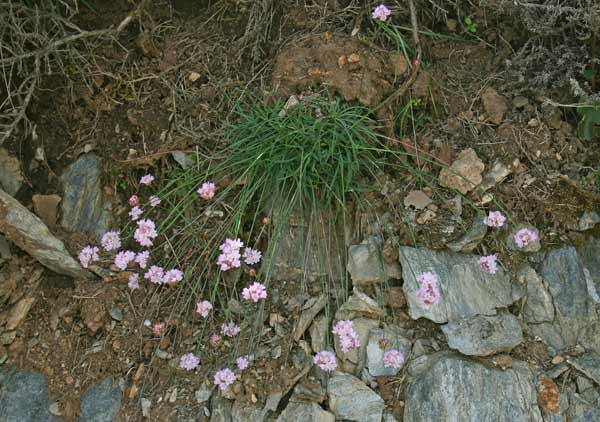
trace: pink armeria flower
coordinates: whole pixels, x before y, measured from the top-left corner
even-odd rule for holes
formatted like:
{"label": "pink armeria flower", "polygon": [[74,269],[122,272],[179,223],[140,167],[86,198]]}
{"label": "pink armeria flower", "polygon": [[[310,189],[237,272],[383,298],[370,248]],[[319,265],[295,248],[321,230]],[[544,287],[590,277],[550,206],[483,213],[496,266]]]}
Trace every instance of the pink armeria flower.
{"label": "pink armeria flower", "polygon": [[398,350],[394,349],[389,349],[384,352],[383,359],[384,367],[396,369],[400,369],[402,366],[405,360],[404,354]]}
{"label": "pink armeria flower", "polygon": [[514,240],[516,245],[520,248],[524,248],[533,243],[539,240],[538,235],[532,230],[528,228],[523,228],[516,232],[514,236]]}
{"label": "pink armeria flower", "polygon": [[149,203],[151,207],[155,207],[159,205],[161,203],[161,199],[157,196],[155,195],[153,195],[149,197]]}
{"label": "pink armeria flower", "polygon": [[313,361],[320,369],[326,372],[334,372],[337,368],[337,363],[336,356],[334,353],[327,351],[320,351],[314,356]]}
{"label": "pink armeria flower", "polygon": [[383,4],[381,4],[375,8],[372,13],[372,17],[373,19],[377,19],[383,22],[385,22],[390,15],[391,13],[390,9],[389,9]]}
{"label": "pink armeria flower", "polygon": [[244,252],[243,256],[244,260],[247,265],[253,265],[259,263],[261,259],[262,255],[262,253],[258,250],[246,247],[244,250]]}
{"label": "pink armeria flower", "polygon": [[422,285],[425,284],[437,284],[439,281],[437,274],[436,274],[432,272],[422,272],[424,273],[420,273],[417,277],[417,282]]}
{"label": "pink armeria flower", "polygon": [[128,287],[132,290],[138,289],[140,287],[139,284],[139,275],[136,273],[134,273],[130,275],[128,279]]}
{"label": "pink armeria flower", "polygon": [[93,247],[88,245],[81,250],[78,257],[82,267],[87,269],[91,263],[99,260],[99,254],[98,256],[99,248],[97,247]]}
{"label": "pink armeria flower", "polygon": [[428,309],[432,306],[439,303],[441,296],[438,283],[438,278],[436,274],[431,272],[423,272],[416,278],[420,286],[416,293],[417,300],[424,309]]}
{"label": "pink armeria flower", "polygon": [[479,262],[480,267],[485,271],[491,274],[496,274],[498,268],[497,265],[497,257],[494,253],[493,255],[483,256],[480,257]]}
{"label": "pink armeria flower", "polygon": [[221,336],[215,333],[216,334],[212,334],[210,338],[210,342],[212,347],[216,348],[220,346],[222,340]]}
{"label": "pink armeria flower", "polygon": [[106,232],[103,236],[101,240],[102,247],[107,251],[116,250],[120,248],[121,244],[120,236],[118,231],[112,231]]}
{"label": "pink armeria flower", "polygon": [[340,345],[343,353],[347,353],[351,351],[360,347],[360,340],[358,335],[355,331],[353,327],[353,322],[349,320],[342,320],[337,322],[332,331],[335,334],[339,336],[340,341]]}
{"label": "pink armeria flower", "polygon": [[217,263],[221,267],[221,271],[227,271],[234,268],[239,268],[241,264],[240,258],[241,260],[240,250],[243,246],[243,242],[238,239],[226,239],[224,243],[220,247],[221,253],[218,258]]}
{"label": "pink armeria flower", "polygon": [[133,195],[129,198],[128,202],[131,207],[137,206],[139,203],[139,198],[137,195]]}
{"label": "pink armeria flower", "polygon": [[148,247],[153,245],[153,239],[157,237],[157,233],[155,228],[155,224],[152,220],[148,219],[144,219],[137,222],[138,226],[134,234],[134,238],[140,245]]}
{"label": "pink armeria flower", "polygon": [[260,300],[267,298],[267,293],[265,285],[258,282],[256,282],[243,289],[242,295],[245,300],[252,301],[256,303]]}
{"label": "pink armeria flower", "polygon": [[216,188],[215,184],[211,182],[206,182],[202,184],[202,185],[197,191],[201,198],[206,200],[210,200],[211,199],[215,196],[215,192]]}
{"label": "pink armeria flower", "polygon": [[241,329],[239,326],[232,322],[230,323],[226,323],[222,324],[221,329],[222,334],[223,334],[228,337],[232,338],[236,336],[240,333]]}
{"label": "pink armeria flower", "polygon": [[154,176],[151,174],[145,174],[140,180],[140,184],[146,185],[150,185],[154,180]]}
{"label": "pink armeria flower", "polygon": [[138,252],[135,258],[135,261],[141,269],[145,269],[150,256],[150,252],[148,251],[144,251],[142,252]]}
{"label": "pink armeria flower", "polygon": [[164,269],[160,267],[152,265],[150,268],[144,275],[144,278],[155,284],[163,284],[164,280]]}
{"label": "pink armeria flower", "polygon": [[505,223],[506,221],[506,217],[499,211],[491,211],[488,215],[488,216],[484,218],[484,224],[485,224],[490,227],[498,228],[502,227]]}
{"label": "pink armeria flower", "polygon": [[209,301],[203,300],[205,301],[198,302],[196,306],[196,312],[202,316],[202,317],[207,318],[210,312],[213,308],[213,306]]}
{"label": "pink armeria flower", "polygon": [[114,265],[122,271],[123,271],[127,268],[128,264],[135,259],[136,254],[134,252],[130,251],[122,251],[118,253],[117,253],[114,260]]}
{"label": "pink armeria flower", "polygon": [[198,367],[200,363],[200,358],[199,358],[192,353],[187,353],[189,354],[182,355],[180,359],[180,368],[183,369],[187,371],[192,371]]}
{"label": "pink armeria flower", "polygon": [[159,322],[161,323],[155,323],[152,328],[153,335],[156,337],[160,337],[164,334],[165,330],[166,327],[164,322]]}
{"label": "pink armeria flower", "polygon": [[337,322],[333,328],[332,333],[341,337],[344,336],[352,334],[354,331],[353,326],[353,322],[350,320],[341,320]]}
{"label": "pink armeria flower", "polygon": [[242,356],[237,358],[236,363],[237,366],[240,371],[244,371],[245,370],[249,367],[250,363],[250,358],[249,360],[248,356]]}
{"label": "pink armeria flower", "polygon": [[132,221],[137,221],[142,214],[143,214],[143,209],[138,206],[134,206],[130,211],[128,214],[130,217]]}
{"label": "pink armeria flower", "polygon": [[214,384],[222,391],[226,390],[228,387],[236,381],[236,375],[230,368],[225,368],[216,372],[214,378]]}
{"label": "pink armeria flower", "polygon": [[174,284],[182,280],[183,278],[183,274],[180,270],[176,269],[172,269],[167,271],[166,271],[163,278],[163,283],[168,284]]}

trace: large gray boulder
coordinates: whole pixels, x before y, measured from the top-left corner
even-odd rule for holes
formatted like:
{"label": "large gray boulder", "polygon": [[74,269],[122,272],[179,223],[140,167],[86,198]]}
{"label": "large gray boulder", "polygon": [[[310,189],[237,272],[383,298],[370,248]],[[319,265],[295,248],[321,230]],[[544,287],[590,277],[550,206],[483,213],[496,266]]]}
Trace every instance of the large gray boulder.
{"label": "large gray boulder", "polygon": [[123,391],[119,384],[111,378],[108,378],[98,384],[90,387],[85,391],[81,398],[79,422],[115,422],[121,406]]}
{"label": "large gray boulder", "polygon": [[335,372],[329,381],[328,385],[329,407],[332,412],[334,412],[337,419],[342,420],[361,422],[381,422],[383,411],[385,406],[382,398],[372,390],[363,382],[357,378],[349,374],[340,372]]}
{"label": "large gray boulder", "polygon": [[323,422],[335,422],[335,416],[331,413],[324,410],[319,404],[312,402],[294,402],[290,401],[288,405],[276,420],[278,422],[295,422],[300,421]]}
{"label": "large gray boulder", "polygon": [[49,399],[47,383],[44,376],[38,373],[24,371],[20,371],[13,367],[0,367],[0,422],[57,422],[60,420],[51,414],[49,410],[51,403]]}

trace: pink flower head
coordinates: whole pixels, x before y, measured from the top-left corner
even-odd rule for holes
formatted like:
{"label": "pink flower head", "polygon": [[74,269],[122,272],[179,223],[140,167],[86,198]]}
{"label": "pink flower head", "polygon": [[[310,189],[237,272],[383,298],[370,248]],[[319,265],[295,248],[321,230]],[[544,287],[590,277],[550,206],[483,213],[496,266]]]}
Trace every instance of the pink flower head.
{"label": "pink flower head", "polygon": [[140,184],[146,185],[150,185],[154,180],[154,176],[151,174],[145,174],[140,180]]}
{"label": "pink flower head", "polygon": [[159,205],[161,203],[161,199],[157,196],[155,195],[153,195],[149,197],[149,203],[151,207],[155,207]]}
{"label": "pink flower head", "polygon": [[384,352],[383,359],[384,367],[396,369],[400,369],[402,366],[405,360],[404,354],[398,350],[394,349],[389,349]]}
{"label": "pink flower head", "polygon": [[161,337],[165,332],[165,323],[163,322],[159,322],[161,323],[155,323],[152,328],[153,335],[156,337]]}
{"label": "pink flower head", "polygon": [[180,368],[185,370],[188,371],[192,371],[197,368],[200,363],[200,358],[199,358],[192,353],[187,353],[189,354],[182,355],[180,359]]}
{"label": "pink flower head", "polygon": [[429,309],[431,306],[439,303],[441,296],[438,283],[438,275],[432,272],[423,272],[416,278],[420,286],[416,292],[416,296],[418,301],[424,309]]}
{"label": "pink flower head", "polygon": [[134,273],[130,275],[128,279],[128,287],[132,290],[138,289],[140,287],[139,284],[139,275],[136,273]]}
{"label": "pink flower head", "polygon": [[538,235],[532,230],[528,228],[523,228],[516,232],[514,236],[514,240],[516,245],[520,248],[524,248],[533,243],[539,240]]}
{"label": "pink flower head", "polygon": [[202,317],[207,318],[210,312],[213,308],[213,306],[209,301],[203,300],[205,301],[198,302],[196,306],[196,312],[202,316]]}
{"label": "pink flower head", "polygon": [[247,265],[253,265],[259,263],[262,257],[262,253],[258,250],[246,247],[244,250],[244,252],[243,256],[244,260]]}
{"label": "pink flower head", "polygon": [[390,15],[391,13],[390,9],[385,6],[384,4],[381,4],[375,8],[372,13],[372,17],[373,19],[377,19],[383,22],[385,22]]}
{"label": "pink flower head", "polygon": [[493,255],[483,256],[480,257],[479,262],[481,269],[491,274],[496,274],[498,268],[497,265],[497,257],[494,253]]}
{"label": "pink flower head", "polygon": [[201,198],[206,200],[210,200],[211,199],[215,196],[215,192],[216,188],[215,184],[211,182],[206,182],[201,185],[201,186],[197,191]]}
{"label": "pink flower head", "polygon": [[420,273],[417,277],[417,282],[422,285],[425,284],[435,284],[437,285],[439,281],[437,274],[432,272],[422,272],[424,273]]}
{"label": "pink flower head", "polygon": [[138,206],[134,206],[130,211],[128,214],[130,216],[132,221],[134,221],[138,220],[141,215],[143,214],[143,209]]}
{"label": "pink flower head", "polygon": [[239,326],[232,322],[230,323],[226,323],[222,324],[221,329],[222,334],[223,334],[228,337],[232,338],[236,336],[240,333],[241,329]]}
{"label": "pink flower head", "polygon": [[167,271],[166,271],[163,278],[163,283],[168,284],[174,284],[182,280],[183,278],[183,274],[180,270],[176,269],[172,269]]}
{"label": "pink flower head", "polygon": [[236,361],[236,364],[239,370],[242,371],[246,370],[250,365],[250,360],[248,356],[240,356],[242,357],[238,357]]}
{"label": "pink flower head", "polygon": [[210,338],[210,342],[212,347],[216,348],[220,346],[222,340],[221,336],[215,333],[216,334],[212,334]]}
{"label": "pink flower head", "polygon": [[87,269],[92,262],[100,260],[98,255],[99,249],[98,247],[93,247],[88,245],[81,250],[78,257],[82,267]]}
{"label": "pink flower head", "polygon": [[164,280],[164,269],[160,267],[152,265],[150,268],[144,275],[144,278],[155,284],[163,284]]}
{"label": "pink flower head", "polygon": [[241,257],[240,250],[243,246],[243,242],[238,239],[229,239],[228,237],[220,247],[221,253],[218,258],[217,263],[221,267],[221,271],[227,271],[233,268],[239,268],[241,265]]}
{"label": "pink flower head", "polygon": [[341,337],[349,335],[354,332],[353,326],[353,322],[350,320],[339,320],[335,325],[332,331],[332,333],[337,335]]}
{"label": "pink flower head", "polygon": [[488,216],[484,218],[484,224],[485,224],[490,227],[498,228],[502,227],[505,223],[506,221],[506,217],[499,211],[491,211],[488,215]]}
{"label": "pink flower head", "polygon": [[149,261],[150,252],[148,251],[144,251],[142,252],[138,252],[135,258],[135,262],[138,264],[141,269],[145,269],[147,265],[148,259]]}
{"label": "pink flower head", "polygon": [[157,234],[155,224],[152,220],[148,219],[144,219],[137,222],[138,227],[135,231],[134,236],[135,239],[140,245],[148,247],[153,245],[153,239],[157,237]]}
{"label": "pink flower head", "polygon": [[214,378],[214,384],[222,391],[226,390],[228,387],[236,381],[236,375],[230,368],[225,368],[216,372]]}
{"label": "pink flower head", "polygon": [[120,248],[121,244],[120,236],[118,231],[112,231],[106,232],[103,236],[101,240],[102,247],[107,251],[115,250]]}
{"label": "pink flower head", "polygon": [[133,195],[129,198],[128,202],[131,207],[137,206],[139,203],[139,198],[137,195]]}
{"label": "pink flower head", "polygon": [[122,251],[118,253],[117,253],[114,260],[114,265],[122,271],[123,271],[127,268],[128,264],[135,259],[136,254],[134,252],[130,251]]}
{"label": "pink flower head", "polygon": [[320,369],[326,372],[334,372],[337,368],[337,363],[336,356],[334,353],[327,351],[320,351],[314,356],[313,361]]}
{"label": "pink flower head", "polygon": [[256,303],[260,300],[267,298],[267,293],[265,285],[258,282],[256,282],[243,289],[242,295],[245,300],[252,301]]}
{"label": "pink flower head", "polygon": [[339,336],[340,345],[343,353],[347,353],[351,351],[360,347],[360,340],[358,335],[355,331],[353,327],[353,322],[349,320],[342,320],[337,322],[332,331],[335,334]]}

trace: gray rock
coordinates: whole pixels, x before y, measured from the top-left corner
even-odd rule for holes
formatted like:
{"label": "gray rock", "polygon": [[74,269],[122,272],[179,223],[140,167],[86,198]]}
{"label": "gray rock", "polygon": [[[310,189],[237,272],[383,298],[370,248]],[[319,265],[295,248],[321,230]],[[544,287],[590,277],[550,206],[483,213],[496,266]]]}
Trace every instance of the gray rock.
{"label": "gray rock", "polygon": [[459,239],[457,241],[447,244],[449,249],[455,252],[470,252],[474,250],[480,243],[483,239],[487,233],[488,227],[484,222],[483,218],[477,218],[473,223],[472,227]]}
{"label": "gray rock", "polygon": [[150,418],[152,405],[152,401],[146,398],[141,398],[141,408],[143,417],[148,418]]}
{"label": "gray rock", "polygon": [[596,384],[600,385],[600,355],[593,353],[589,353],[582,356],[568,359],[567,362],[571,365],[576,369],[584,374],[594,381]]}
{"label": "gray rock", "polygon": [[594,211],[586,211],[581,217],[578,222],[578,229],[581,231],[585,231],[594,228],[596,224],[600,223],[600,214]]}
{"label": "gray rock", "polygon": [[355,287],[352,294],[348,299],[338,310],[335,315],[337,320],[346,319],[353,319],[357,317],[363,317],[375,319],[381,318],[384,314],[383,310],[376,301]]}
{"label": "gray rock", "polygon": [[[590,278],[595,288],[596,293],[600,292],[600,238],[590,237],[583,245],[579,252],[581,260],[585,268],[588,272],[585,278]],[[590,289],[588,285],[588,292]]]}
{"label": "gray rock", "polygon": [[350,246],[348,250],[348,260],[347,269],[350,274],[353,284],[358,286],[384,282],[390,279],[398,279],[402,276],[400,266],[396,263],[388,264],[383,259],[381,248],[375,237],[370,237],[367,241],[361,244]]}
{"label": "gray rock", "polygon": [[189,155],[182,151],[174,151],[170,153],[172,154],[171,155],[176,162],[185,170],[186,170],[194,166],[195,162],[193,159],[188,156]]}
{"label": "gray rock", "polygon": [[329,381],[328,385],[329,405],[330,409],[335,415],[339,419],[350,421],[369,422],[381,422],[382,415],[384,408],[384,400],[359,379],[349,374],[339,372],[335,372]]}
{"label": "gray rock", "polygon": [[325,296],[321,295],[320,297],[314,298],[309,299],[304,305],[299,319],[294,331],[294,341],[298,341],[303,335],[306,330],[319,312],[325,307],[326,301]]}
{"label": "gray rock", "polygon": [[232,418],[232,404],[231,400],[226,399],[220,394],[213,394],[211,401],[211,409],[210,422],[234,422]]}
{"label": "gray rock", "polygon": [[9,195],[14,196],[19,190],[24,180],[21,171],[19,159],[10,155],[6,149],[0,147],[0,188],[6,191]]}
{"label": "gray rock", "polygon": [[41,220],[4,191],[0,189],[0,230],[7,238],[51,270],[57,273],[78,278],[84,278],[89,277],[89,273],[82,268],[68,253],[63,243],[53,235]]}
{"label": "gray rock", "polygon": [[116,307],[112,307],[110,311],[110,317],[116,321],[122,321],[124,317],[123,315],[123,311],[120,308]]}
{"label": "gray rock", "polygon": [[196,400],[198,404],[201,404],[209,400],[211,396],[214,389],[214,386],[205,382],[205,383],[202,384],[198,390],[196,390],[194,395]]}
{"label": "gray rock", "polygon": [[[411,348],[411,341],[407,338],[403,336],[404,332],[396,327],[388,327],[384,329],[376,328],[370,330],[366,352],[366,360],[365,369],[371,377],[384,376],[394,376],[399,372],[400,368],[397,369],[385,367],[383,361],[384,352],[389,349],[396,349],[403,353],[406,360],[409,357]],[[381,347],[381,340],[385,340],[387,344],[385,348]]]}
{"label": "gray rock", "polygon": [[578,394],[574,393],[569,396],[570,405],[568,411],[568,422],[585,422],[600,421],[600,402],[590,403]]}
{"label": "gray rock", "polygon": [[278,422],[296,422],[300,421],[329,422],[335,422],[335,416],[331,413],[324,410],[317,403],[311,402],[307,403],[301,402],[290,402],[284,410],[276,420]]}
{"label": "gray rock", "polygon": [[327,345],[326,341],[329,322],[327,317],[323,315],[323,316],[318,317],[314,320],[309,329],[311,340],[311,347],[314,352],[318,352],[325,349]]}
{"label": "gray rock", "polygon": [[[480,269],[478,257],[440,252],[436,252],[423,248],[400,247],[400,259],[403,271],[403,288],[409,307],[410,316],[414,319],[424,317],[438,323],[467,318],[477,315],[492,315],[496,313],[496,308],[508,306],[521,297],[522,293],[518,286],[512,284],[509,276],[500,268],[496,274],[490,274]],[[416,278],[421,272],[432,271],[438,275],[440,284],[441,300],[439,304],[433,306],[429,309],[422,308],[416,298],[416,292],[419,286]]]}
{"label": "gray rock", "polygon": [[[539,238],[539,233],[538,229],[532,226],[524,225],[519,225],[510,233],[506,240],[507,245],[510,250],[523,252],[526,253],[534,253],[540,251],[541,245]],[[522,248],[518,247],[515,242],[514,237],[517,232],[525,228],[529,229],[534,232],[537,236],[537,240],[533,242]]]}
{"label": "gray rock", "polygon": [[528,323],[533,323],[550,322],[554,320],[554,307],[551,296],[544,285],[543,281],[534,269],[527,265],[518,272],[517,277],[520,283],[526,285],[526,302],[523,310],[524,320]]}
{"label": "gray rock", "polygon": [[336,352],[343,365],[343,369],[347,372],[353,372],[358,375],[362,370],[362,365],[366,360],[366,354],[367,342],[371,329],[375,328],[379,326],[379,321],[363,318],[357,318],[353,320],[353,327],[359,338],[360,344],[359,348],[351,351],[347,353],[343,353],[339,342],[339,337],[335,335],[335,339],[334,343]]}
{"label": "gray rock", "polygon": [[86,232],[94,235],[99,239],[109,228],[112,218],[111,204],[103,196],[101,182],[101,161],[95,154],[83,154],[77,161],[70,165],[61,178],[64,193],[61,205],[62,213],[61,225],[66,229],[73,232]]}
{"label": "gray rock", "polygon": [[262,409],[259,409],[255,404],[249,403],[245,400],[235,400],[232,406],[232,421],[249,422],[262,422],[264,418],[263,419],[263,414]]}
{"label": "gray rock", "polygon": [[58,422],[60,419],[52,415],[49,410],[52,403],[49,399],[47,382],[44,376],[38,373],[24,371],[20,371],[13,367],[0,367],[0,410],[0,422]]}
{"label": "gray rock", "polygon": [[509,421],[514,422],[543,422],[542,416],[536,403],[537,397],[533,374],[525,362],[513,361],[513,367],[505,370],[495,369],[451,352],[446,351],[413,360],[409,368],[410,381],[406,392],[404,422],[440,421],[451,422]]}
{"label": "gray rock", "polygon": [[80,404],[81,414],[77,421],[84,422],[111,422],[116,421],[116,417],[121,405],[123,392],[118,383],[111,378],[108,378],[100,383],[87,389],[82,395]]}
{"label": "gray rock", "polygon": [[6,260],[11,257],[11,253],[10,246],[8,242],[5,237],[1,234],[0,235],[0,264],[5,260]]}
{"label": "gray rock", "polygon": [[484,316],[480,315],[466,319],[456,321],[452,321],[441,327],[448,340],[448,344],[450,348],[460,351],[462,354],[474,356],[488,356],[497,353],[509,351],[523,341],[523,333],[520,325],[516,317],[509,313],[499,313],[498,315],[492,316]]}

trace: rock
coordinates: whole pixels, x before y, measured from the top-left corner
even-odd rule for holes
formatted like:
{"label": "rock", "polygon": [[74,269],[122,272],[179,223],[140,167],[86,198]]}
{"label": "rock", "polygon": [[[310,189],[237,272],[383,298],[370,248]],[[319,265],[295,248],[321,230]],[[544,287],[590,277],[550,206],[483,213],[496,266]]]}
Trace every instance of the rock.
{"label": "rock", "polygon": [[396,309],[400,309],[406,306],[406,299],[403,291],[400,286],[391,286],[386,289],[385,302],[386,306]]}
{"label": "rock", "polygon": [[583,422],[600,421],[600,403],[590,403],[578,394],[572,393],[569,397],[570,405],[567,413],[568,421],[571,422]]}
{"label": "rock", "polygon": [[28,253],[42,264],[57,273],[78,278],[84,278],[89,277],[89,273],[82,269],[78,262],[71,257],[62,242],[50,233],[49,229],[42,221],[5,192],[0,189],[0,232],[4,233],[6,238]]}
{"label": "rock", "polygon": [[9,259],[12,255],[10,250],[10,246],[8,242],[5,237],[1,234],[0,235],[0,264],[2,264],[5,260]]}
{"label": "rock", "polygon": [[319,404],[313,402],[307,403],[290,401],[288,405],[276,420],[278,422],[295,422],[299,421],[330,422],[335,422],[335,416],[331,413],[323,410]]}
{"label": "rock", "polygon": [[600,355],[593,353],[589,353],[580,357],[567,359],[567,362],[576,369],[584,374],[591,379],[600,386]]}
{"label": "rock", "polygon": [[309,333],[311,338],[311,348],[315,353],[326,349],[327,343],[327,333],[329,325],[327,316],[322,316],[318,317],[314,320],[309,329]]}
{"label": "rock", "polygon": [[232,422],[238,421],[251,422],[263,422],[264,418],[262,414],[262,410],[255,405],[257,404],[249,403],[245,400],[241,399],[233,401],[232,410]]}
{"label": "rock", "polygon": [[537,398],[533,375],[525,362],[514,361],[512,367],[506,370],[495,369],[448,351],[418,358],[412,362],[409,368],[410,381],[406,392],[404,422],[441,421],[455,422],[476,421],[543,422],[542,415],[536,404]]}
{"label": "rock", "polygon": [[516,317],[509,313],[501,313],[494,316],[486,316],[480,315],[466,319],[456,321],[452,321],[447,324],[442,326],[442,330],[448,339],[448,344],[450,348],[460,351],[463,355],[480,356],[487,356],[502,352],[507,352],[518,345],[523,341],[523,332]]}
{"label": "rock", "polygon": [[516,96],[518,97],[513,98],[513,104],[515,108],[522,108],[526,106],[529,102],[529,101],[526,97],[520,96]]}
{"label": "rock", "polygon": [[[507,238],[506,242],[509,249],[514,251],[518,251],[528,253],[533,253],[537,252],[541,250],[541,245],[539,237],[539,232],[536,227],[525,225],[519,225],[513,229]],[[514,237],[517,232],[526,228],[536,233],[537,240],[528,244],[525,247],[521,248],[516,245]]]}
{"label": "rock", "polygon": [[57,422],[60,420],[52,415],[49,411],[51,404],[48,394],[48,386],[45,377],[38,373],[18,370],[14,367],[0,366],[0,410],[0,421],[5,422]]}
{"label": "rock", "polygon": [[294,341],[298,341],[303,335],[306,330],[319,312],[325,307],[326,301],[325,297],[326,296],[322,295],[317,298],[312,298],[305,302],[299,319],[294,331]]}
{"label": "rock", "polygon": [[62,414],[60,407],[58,402],[55,402],[50,405],[49,410],[50,413],[56,416],[61,416]]}
{"label": "rock", "polygon": [[213,394],[211,401],[211,409],[210,422],[237,422],[232,420],[232,404],[231,400],[223,398],[221,394]]}
{"label": "rock", "polygon": [[32,201],[35,213],[47,226],[52,227],[56,226],[58,215],[58,206],[61,200],[61,197],[57,195],[41,195],[37,194],[32,196]]}
{"label": "rock", "polygon": [[210,398],[214,389],[213,385],[206,382],[204,382],[200,387],[199,389],[195,391],[194,395],[197,403],[201,404],[208,401]]}
{"label": "rock", "polygon": [[195,163],[194,160],[189,157],[185,152],[181,151],[174,151],[170,154],[176,162],[185,170],[186,170],[194,166]]}
{"label": "rock", "polygon": [[[496,274],[490,274],[480,269],[478,257],[440,252],[436,252],[423,248],[400,247],[400,259],[403,270],[403,288],[409,307],[409,315],[414,319],[425,317],[437,323],[444,323],[448,321],[467,318],[477,315],[494,315],[497,308],[508,306],[521,297],[522,293],[518,286],[512,284],[508,275],[500,268]],[[441,297],[440,303],[428,309],[422,308],[416,298],[416,292],[418,285],[416,278],[419,274],[427,271],[433,271],[439,278]]]}
{"label": "rock", "polygon": [[538,384],[538,400],[542,413],[547,416],[560,414],[560,392],[558,387],[552,378],[542,378]]}
{"label": "rock", "polygon": [[99,158],[92,153],[81,155],[77,161],[70,165],[61,178],[63,186],[62,216],[61,225],[66,229],[73,232],[84,232],[92,234],[99,240],[104,233],[108,231],[112,217],[111,204],[103,196],[101,182],[101,163]]}
{"label": "rock", "polygon": [[485,167],[484,163],[480,160],[473,149],[469,148],[461,151],[459,155],[449,168],[444,167],[441,171],[439,177],[441,185],[449,188],[458,190],[461,194],[466,194],[482,182],[482,173]]}
{"label": "rock", "polygon": [[15,304],[9,313],[7,319],[5,329],[10,331],[16,329],[26,317],[31,307],[35,301],[35,298],[27,296],[29,297],[25,297]]}
{"label": "rock", "polygon": [[596,224],[600,223],[600,214],[594,211],[586,211],[580,218],[578,223],[578,227],[580,231],[585,231],[594,228]]}
{"label": "rock", "polygon": [[483,191],[487,191],[501,182],[512,173],[512,169],[505,165],[501,162],[496,162],[493,166],[484,177],[479,187]]}
{"label": "rock", "polygon": [[595,303],[600,303],[597,299],[598,294],[600,291],[600,238],[591,237],[585,242],[580,251],[580,257],[584,267],[584,274],[586,277],[586,281],[588,285],[588,292]]}
{"label": "rock", "polygon": [[0,336],[0,344],[5,345],[9,345],[13,343],[16,337],[16,331],[4,331]]}
{"label": "rock", "polygon": [[82,394],[80,407],[81,411],[78,422],[111,422],[116,421],[116,417],[121,405],[123,392],[122,388],[112,378],[108,378],[97,385],[90,387]]}
{"label": "rock", "polygon": [[449,249],[455,252],[470,252],[474,250],[481,242],[487,233],[488,227],[484,222],[484,218],[476,218],[473,223],[472,227],[459,239],[451,243],[447,244]]}
{"label": "rock", "polygon": [[90,335],[95,336],[96,332],[103,326],[106,315],[106,311],[103,305],[100,301],[94,300],[89,300],[85,302],[82,308],[81,313],[84,323],[87,328]]}
{"label": "rock", "polygon": [[384,313],[382,308],[370,297],[355,287],[353,293],[343,305],[338,310],[335,316],[337,320],[348,319],[353,319],[360,316],[373,319],[378,319],[382,317]]}
{"label": "rock", "polygon": [[370,330],[366,352],[366,360],[365,369],[371,377],[386,376],[395,376],[401,368],[396,369],[385,367],[383,363],[383,356],[385,351],[389,349],[396,349],[403,353],[407,360],[411,350],[411,341],[406,337],[404,332],[394,327],[388,327],[384,329],[376,328]]}
{"label": "rock", "polygon": [[525,322],[530,323],[550,322],[554,320],[554,308],[551,295],[548,292],[542,280],[532,267],[527,265],[518,272],[517,277],[518,281],[526,286],[526,300],[523,312]]}
{"label": "rock", "polygon": [[391,278],[399,279],[401,270],[397,263],[388,264],[383,259],[381,247],[374,237],[370,237],[367,241],[361,244],[350,246],[348,250],[348,260],[347,269],[355,286],[365,285],[384,282]]}
{"label": "rock", "polygon": [[145,398],[141,398],[141,404],[142,414],[144,418],[150,418],[150,415],[152,404],[151,400]]}
{"label": "rock", "polygon": [[292,396],[290,397],[290,401],[299,402],[308,402],[323,403],[327,398],[326,392],[322,385],[320,381],[312,377],[309,377],[303,381],[299,382],[294,389]]}
{"label": "rock", "polygon": [[482,93],[481,97],[486,114],[489,116],[489,120],[493,123],[497,125],[501,124],[508,109],[508,105],[506,99],[502,96],[497,93],[493,88],[487,87]]}
{"label": "rock", "polygon": [[120,308],[116,307],[112,307],[110,311],[110,315],[112,319],[119,322],[123,320],[123,312]]}
{"label": "rock", "polygon": [[424,193],[423,191],[419,190],[413,190],[405,197],[404,202],[404,206],[408,208],[411,206],[417,209],[422,210],[433,202],[431,198]]}
{"label": "rock", "polygon": [[353,372],[358,375],[362,370],[362,366],[366,360],[366,352],[367,342],[370,330],[379,326],[379,321],[365,318],[357,318],[353,320],[353,327],[359,338],[360,344],[359,348],[346,353],[342,353],[338,336],[335,336],[334,344],[336,352],[342,363],[346,372]]}
{"label": "rock", "polygon": [[0,188],[2,189],[12,196],[16,195],[20,188],[24,180],[21,171],[19,159],[10,155],[6,149],[0,147]]}
{"label": "rock", "polygon": [[329,408],[335,414],[336,418],[349,421],[368,422],[381,422],[382,415],[384,408],[384,400],[367,386],[367,385],[357,378],[349,374],[339,372],[335,372],[328,383]]}

